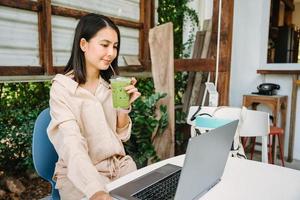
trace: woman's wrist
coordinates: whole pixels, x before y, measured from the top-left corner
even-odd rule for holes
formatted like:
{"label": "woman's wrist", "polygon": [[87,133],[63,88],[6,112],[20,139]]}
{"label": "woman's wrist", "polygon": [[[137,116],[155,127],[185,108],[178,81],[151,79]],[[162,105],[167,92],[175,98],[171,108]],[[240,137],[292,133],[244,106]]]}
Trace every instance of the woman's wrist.
{"label": "woman's wrist", "polygon": [[130,107],[127,109],[120,109],[122,108],[118,109],[117,108],[117,112],[123,114],[129,114],[130,113],[132,108],[130,104]]}
{"label": "woman's wrist", "polygon": [[99,191],[95,193],[90,199],[91,200],[97,200],[100,199],[98,200],[103,199],[112,200],[111,196],[106,192],[104,191]]}

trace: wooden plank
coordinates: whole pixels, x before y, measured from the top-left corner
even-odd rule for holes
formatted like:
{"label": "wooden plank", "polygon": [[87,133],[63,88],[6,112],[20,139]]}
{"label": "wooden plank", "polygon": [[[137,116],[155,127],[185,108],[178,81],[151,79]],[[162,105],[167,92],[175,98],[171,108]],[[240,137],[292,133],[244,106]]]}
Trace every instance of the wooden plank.
{"label": "wooden plank", "polygon": [[15,1],[9,0],[1,0],[0,3],[1,6],[5,6],[13,8],[21,9],[31,11],[36,11],[40,10],[40,9],[37,2],[36,2],[29,0],[19,0]]}
{"label": "wooden plank", "polygon": [[51,17],[52,19],[51,12],[51,0],[44,0],[44,8],[43,6],[44,14],[45,19],[44,17],[45,38],[46,40],[44,41],[46,45],[44,50],[45,52],[45,70],[47,75],[51,75],[54,74],[53,61],[52,41],[52,26]]}
{"label": "wooden plank", "polygon": [[63,74],[64,72],[64,68],[66,67],[54,67],[55,74],[56,73],[58,73]]}
{"label": "wooden plank", "polygon": [[[192,94],[196,72],[189,71],[188,76],[187,85],[186,89],[184,93],[183,100],[182,112],[185,113],[187,113],[190,106],[190,98]],[[198,58],[200,57],[204,44],[203,46],[205,35],[205,31],[198,31],[196,34],[196,38],[194,44],[193,53],[192,58]]]}
{"label": "wooden plank", "polygon": [[42,67],[38,66],[25,66],[21,67],[15,66],[0,66],[0,76],[8,76],[25,75],[43,75],[44,73],[44,71]]}
{"label": "wooden plank", "polygon": [[[231,64],[232,39],[233,16],[234,0],[223,0],[221,10],[222,8],[221,14],[222,12],[221,22],[220,45],[220,50],[219,65],[220,70],[225,73],[219,73],[218,80],[219,84],[217,86],[219,94],[219,105],[228,105],[229,99],[230,74]],[[216,31],[213,35],[212,38],[216,39],[217,31],[217,23],[218,19],[217,19],[219,7],[219,0],[214,0],[213,23],[213,32]]]}
{"label": "wooden plank", "polygon": [[[80,10],[58,6],[53,5],[51,6],[52,12],[52,14],[55,15],[67,17],[70,17],[78,19],[83,16],[89,14],[90,12]],[[114,23],[120,26],[128,27],[131,28],[140,29],[144,26],[143,25],[142,23],[129,20],[122,19],[113,17],[109,17]]]}
{"label": "wooden plank", "polygon": [[292,87],[291,104],[291,109],[292,107],[290,114],[290,119],[289,136],[289,141],[288,152],[288,156],[287,160],[288,162],[292,162],[293,160],[294,142],[295,138],[295,124],[297,105],[297,94],[298,88],[296,82],[299,79],[298,74],[296,75],[297,74],[293,75],[292,83]]}
{"label": "wooden plank", "polygon": [[151,27],[152,20],[153,20],[150,14],[154,12],[150,10],[153,9],[153,3],[152,5],[151,1],[145,0],[141,0],[140,3],[140,23],[144,24],[143,25],[143,29],[139,31],[139,49],[140,55],[139,53],[139,58],[142,64],[142,66],[144,66],[146,70],[150,70],[151,65],[150,64],[150,52],[148,40],[149,36],[149,31]]}
{"label": "wooden plank", "polygon": [[175,59],[174,63],[176,72],[177,71],[192,71],[196,72],[203,71],[207,72],[210,71],[214,71],[215,69],[215,60],[211,59]]}
{"label": "wooden plank", "polygon": [[[145,41],[144,43],[145,39],[144,29],[140,29],[139,32],[139,59],[143,66],[144,64],[144,49],[146,44]],[[145,0],[140,0],[140,23],[143,23],[144,25],[145,17]]]}
{"label": "wooden plank", "polygon": [[260,74],[287,74],[291,75],[296,74],[300,74],[300,70],[268,70],[260,69],[262,70],[257,70],[257,73]]}
{"label": "wooden plank", "polygon": [[40,63],[44,69],[45,73],[48,75],[54,74],[53,62],[52,41],[52,36],[51,9],[51,0],[38,0],[38,2],[42,7],[41,11],[38,12],[38,15],[39,43]]}
{"label": "wooden plank", "polygon": [[153,133],[153,143],[158,156],[162,159],[165,159],[174,156],[175,148],[175,118],[174,95],[174,59],[173,28],[173,23],[167,23],[151,29],[149,33],[149,40],[151,55],[152,67],[152,71],[155,88],[155,92],[162,92],[167,93],[167,96],[159,102],[158,109],[160,105],[166,105],[168,114],[168,126],[162,134],[158,134],[157,132]]}
{"label": "wooden plank", "polygon": [[150,27],[154,27],[155,25],[155,12],[156,14],[155,5],[155,1],[150,1],[151,3],[151,9],[150,7],[151,11],[151,16],[150,14],[151,18],[150,20],[151,24],[150,22]]}
{"label": "wooden plank", "polygon": [[[207,76],[209,75],[202,72],[208,72],[204,70],[201,71],[196,73],[194,83],[194,85],[192,89],[192,93],[190,99],[189,106],[200,105],[202,104],[202,98],[207,98],[203,96],[206,94],[205,93],[205,89],[206,87],[203,83],[207,81]],[[211,47],[210,42],[211,44],[212,28],[212,22],[210,19],[207,23],[207,21],[204,22],[207,24],[206,29],[206,33],[204,39],[203,48],[201,52],[199,57],[202,59],[206,59],[206,58],[210,57],[209,52],[209,48]],[[209,71],[210,73],[215,70],[215,64],[216,62],[214,60],[213,65]]]}

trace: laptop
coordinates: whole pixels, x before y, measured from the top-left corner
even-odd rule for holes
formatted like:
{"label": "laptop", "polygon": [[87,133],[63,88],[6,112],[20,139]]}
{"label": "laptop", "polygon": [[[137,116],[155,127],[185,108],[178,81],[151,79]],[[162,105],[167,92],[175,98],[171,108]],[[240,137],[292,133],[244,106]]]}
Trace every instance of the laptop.
{"label": "laptop", "polygon": [[238,119],[220,127],[209,131],[209,132],[190,138],[187,149],[184,163],[182,168],[178,166],[170,164],[165,165],[148,173],[113,190],[109,193],[115,198],[121,200],[127,199],[130,200],[165,200],[169,199],[182,200],[189,200],[198,199],[213,187],[221,180],[231,147],[238,123]]}

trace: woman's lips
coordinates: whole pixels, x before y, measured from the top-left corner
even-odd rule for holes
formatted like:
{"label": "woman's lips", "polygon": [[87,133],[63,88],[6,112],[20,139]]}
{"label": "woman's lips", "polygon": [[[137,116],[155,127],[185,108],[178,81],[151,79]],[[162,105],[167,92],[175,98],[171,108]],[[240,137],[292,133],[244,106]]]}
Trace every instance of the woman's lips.
{"label": "woman's lips", "polygon": [[111,62],[111,60],[101,60],[106,64],[110,64]]}

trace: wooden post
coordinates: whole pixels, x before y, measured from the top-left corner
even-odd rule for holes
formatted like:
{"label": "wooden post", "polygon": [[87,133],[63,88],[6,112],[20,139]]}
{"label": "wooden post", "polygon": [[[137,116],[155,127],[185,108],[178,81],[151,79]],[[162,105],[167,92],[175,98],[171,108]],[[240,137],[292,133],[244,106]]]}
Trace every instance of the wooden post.
{"label": "wooden post", "polygon": [[[182,112],[187,113],[190,106],[190,101],[192,93],[193,87],[194,89],[194,84],[196,73],[197,72],[192,72],[190,71],[188,75],[187,85],[186,89],[184,93],[183,100],[183,105]],[[200,58],[203,47],[204,39],[206,31],[199,31],[196,33],[196,37],[194,45],[193,54],[192,58]],[[199,84],[198,87],[200,87]]]}
{"label": "wooden post", "polygon": [[151,27],[151,23],[152,25],[154,22],[153,16],[150,15],[153,13],[154,5],[155,4],[151,3],[153,1],[145,0],[141,0],[140,3],[140,23],[144,24],[142,29],[140,29],[139,36],[139,50],[140,54],[139,57],[140,61],[145,68],[146,70],[150,70],[150,56],[148,39],[149,35],[149,31]]}
{"label": "wooden post", "polygon": [[52,43],[52,33],[51,12],[51,0],[38,0],[38,3],[41,9],[38,13],[38,20],[39,40],[39,45],[40,65],[41,63],[43,70],[44,68],[44,72],[48,75],[54,74],[53,62]]}
{"label": "wooden post", "polygon": [[150,50],[151,52],[152,70],[153,78],[156,92],[160,92],[167,93],[167,97],[166,97],[159,102],[159,104],[167,105],[168,115],[168,126],[165,131],[161,134],[153,133],[153,142],[157,154],[161,159],[165,159],[174,156],[175,148],[175,118],[174,95],[174,63],[173,24],[171,23],[167,23],[156,27],[150,30],[149,35]]}
{"label": "wooden post", "polygon": [[296,117],[297,101],[297,89],[298,91],[297,84],[297,80],[299,79],[299,75],[297,74],[295,74],[291,77],[293,77],[292,81],[292,88],[291,103],[290,120],[289,140],[288,152],[288,156],[287,161],[292,163],[293,159],[294,141],[295,137],[295,121]]}
{"label": "wooden post", "polygon": [[[222,0],[221,22],[220,45],[219,71],[218,90],[219,94],[219,105],[228,105],[229,99],[230,72],[231,66],[231,62],[232,40],[233,14],[234,8],[234,0]],[[218,18],[219,6],[219,0],[214,0],[213,18],[212,39],[212,45],[216,47],[211,49],[214,53],[210,55],[216,55],[217,31]]]}

